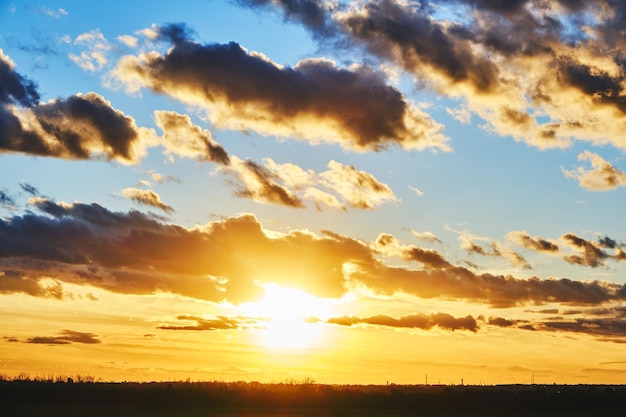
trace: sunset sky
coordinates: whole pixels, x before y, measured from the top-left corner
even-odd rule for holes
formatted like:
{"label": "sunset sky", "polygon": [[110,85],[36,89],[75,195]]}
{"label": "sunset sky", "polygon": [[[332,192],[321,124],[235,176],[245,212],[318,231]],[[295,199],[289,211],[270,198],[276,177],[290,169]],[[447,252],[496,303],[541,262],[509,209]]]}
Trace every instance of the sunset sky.
{"label": "sunset sky", "polygon": [[313,380],[322,383],[401,384],[596,383],[626,383],[626,3],[614,0],[421,0],[343,1],[337,0],[77,1],[0,1],[0,376],[91,375],[105,380],[160,381],[179,379],[271,382]]}

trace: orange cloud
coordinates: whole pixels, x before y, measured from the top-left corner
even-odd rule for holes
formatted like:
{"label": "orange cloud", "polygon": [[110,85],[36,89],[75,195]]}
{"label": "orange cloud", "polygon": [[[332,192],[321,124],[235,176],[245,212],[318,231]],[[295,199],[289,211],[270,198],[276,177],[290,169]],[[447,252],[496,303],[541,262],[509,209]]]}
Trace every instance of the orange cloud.
{"label": "orange cloud", "polygon": [[[375,294],[390,295],[401,293],[421,298],[440,298],[465,300],[503,307],[527,304],[558,303],[569,305],[599,306],[609,302],[621,302],[626,299],[626,291],[623,285],[608,282],[534,277],[527,279],[475,272],[450,262],[439,252],[414,246],[402,246],[390,235],[380,235],[375,244],[364,242],[327,231],[319,235],[297,229],[285,234],[265,232],[257,219],[250,215],[241,215],[193,228],[161,223],[154,218],[136,211],[116,213],[96,204],[58,203],[42,198],[33,198],[30,203],[44,214],[30,214],[2,219],[0,229],[0,270],[5,275],[0,282],[2,292],[23,292],[37,296],[62,296],[62,282],[90,285],[121,293],[144,294],[166,292],[213,301],[229,301],[235,303],[258,299],[263,293],[262,283],[273,283],[303,290],[320,297],[340,298],[355,285],[366,287]],[[384,260],[398,256],[408,264],[390,266]],[[569,242],[585,248],[585,241],[575,240],[573,234]],[[603,247],[613,242],[603,238]],[[582,253],[588,260],[592,255]]]}

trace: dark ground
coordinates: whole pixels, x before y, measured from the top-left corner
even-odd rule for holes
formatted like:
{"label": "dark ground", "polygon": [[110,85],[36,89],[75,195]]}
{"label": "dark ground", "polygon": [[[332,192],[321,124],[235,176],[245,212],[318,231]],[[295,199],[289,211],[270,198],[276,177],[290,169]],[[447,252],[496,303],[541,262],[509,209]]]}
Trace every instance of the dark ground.
{"label": "dark ground", "polygon": [[507,385],[485,386],[365,385],[328,385],[309,383],[262,384],[251,382],[226,383],[222,382],[128,383],[25,381],[0,381],[0,417],[62,416],[67,417],[89,416],[144,417],[290,417],[294,416],[321,417],[361,416],[366,417],[459,417],[463,416],[510,417],[527,416],[540,417],[625,416],[626,412],[626,385]]}

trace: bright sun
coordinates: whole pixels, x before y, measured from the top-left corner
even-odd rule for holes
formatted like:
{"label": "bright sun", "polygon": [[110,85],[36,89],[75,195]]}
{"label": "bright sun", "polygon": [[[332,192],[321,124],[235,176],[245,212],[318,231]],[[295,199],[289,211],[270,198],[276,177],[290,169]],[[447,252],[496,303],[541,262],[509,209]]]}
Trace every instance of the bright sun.
{"label": "bright sun", "polygon": [[259,344],[268,347],[290,349],[300,349],[309,347],[321,341],[322,326],[317,321],[327,319],[331,312],[331,306],[327,300],[320,299],[298,289],[287,288],[274,284],[263,284],[265,295],[261,300],[253,303],[247,303],[241,306],[244,314],[268,320],[258,332]]}

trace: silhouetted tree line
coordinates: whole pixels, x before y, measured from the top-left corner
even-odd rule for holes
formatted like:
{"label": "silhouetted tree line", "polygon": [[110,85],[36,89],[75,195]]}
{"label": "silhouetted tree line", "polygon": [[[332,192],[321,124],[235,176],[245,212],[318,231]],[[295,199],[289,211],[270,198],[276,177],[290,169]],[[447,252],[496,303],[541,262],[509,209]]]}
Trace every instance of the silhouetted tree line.
{"label": "silhouetted tree line", "polygon": [[473,414],[506,411],[508,416],[515,412],[588,411],[587,415],[597,415],[601,411],[626,411],[626,386],[590,385],[509,385],[487,386],[363,385],[330,385],[310,383],[288,383],[264,384],[253,382],[210,382],[132,383],[25,381],[0,381],[0,415],[5,415],[3,411],[27,408],[44,410],[71,406],[86,409],[91,407],[101,409],[109,407],[125,408],[175,409],[184,416],[184,410],[222,411],[227,410],[243,410],[247,413],[272,413],[287,412],[305,415],[422,415],[429,410],[438,415],[447,410],[456,410]]}

